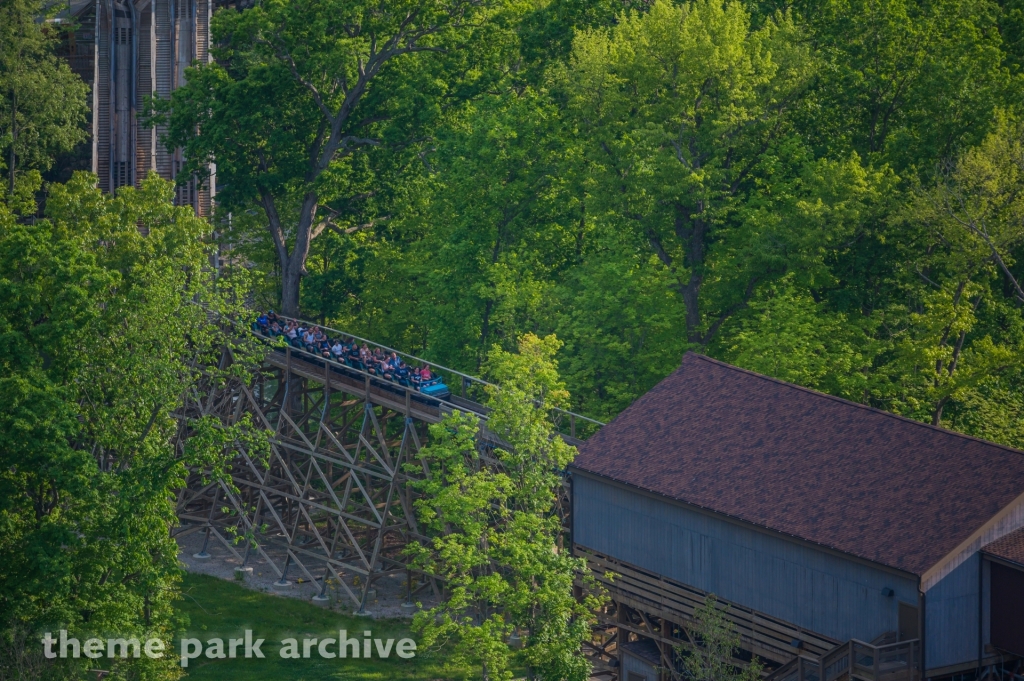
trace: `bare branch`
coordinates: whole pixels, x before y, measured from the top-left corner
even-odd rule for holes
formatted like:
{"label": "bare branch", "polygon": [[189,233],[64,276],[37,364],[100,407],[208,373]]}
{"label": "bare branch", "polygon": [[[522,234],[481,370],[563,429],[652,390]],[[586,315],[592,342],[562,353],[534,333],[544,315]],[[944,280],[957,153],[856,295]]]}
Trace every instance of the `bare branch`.
{"label": "bare branch", "polygon": [[346,236],[365,229],[369,229],[382,222],[389,220],[391,216],[381,216],[383,217],[373,219],[366,223],[345,228],[340,227],[329,218],[321,221],[313,231],[311,238],[315,238],[323,231],[327,229],[341,236]]}
{"label": "bare branch", "polygon": [[[944,199],[940,210],[951,218],[964,229],[980,238],[989,248],[992,260],[997,264],[1003,273],[1009,280],[1014,289],[1014,294],[1017,299],[1024,303],[1024,291],[1004,261],[996,245],[991,238],[983,220],[974,217],[962,193],[951,188],[946,182],[940,185]],[[950,200],[955,200],[957,206],[951,205]],[[927,199],[932,202],[934,207],[935,203],[931,198]]]}
{"label": "bare branch", "polygon": [[688,159],[683,156],[682,146],[678,140],[672,140],[671,144],[674,148],[676,152],[676,156],[678,161],[688,168],[692,170],[693,166]]}
{"label": "bare branch", "polygon": [[922,272],[919,265],[915,265],[916,272],[925,282],[935,287],[936,288],[941,289],[940,285],[929,278]]}
{"label": "bare branch", "polygon": [[341,141],[341,148],[347,148],[351,142],[352,143],[361,145],[378,146],[380,142],[371,138],[362,138],[354,136],[346,136]]}
{"label": "bare branch", "polygon": [[1020,301],[1024,302],[1024,291],[1003,260],[996,247],[985,230],[978,229],[976,225],[972,222],[968,224],[968,228],[983,239],[990,248],[993,260],[997,263],[1000,268],[1011,283],[1015,290],[1015,295]]}
{"label": "bare branch", "polygon": [[316,104],[327,120],[332,124],[334,119],[332,112],[325,104],[319,91],[314,84],[305,78],[299,73],[293,57],[289,53],[282,51],[278,52],[279,56],[287,61],[291,72],[294,78],[310,91]]}

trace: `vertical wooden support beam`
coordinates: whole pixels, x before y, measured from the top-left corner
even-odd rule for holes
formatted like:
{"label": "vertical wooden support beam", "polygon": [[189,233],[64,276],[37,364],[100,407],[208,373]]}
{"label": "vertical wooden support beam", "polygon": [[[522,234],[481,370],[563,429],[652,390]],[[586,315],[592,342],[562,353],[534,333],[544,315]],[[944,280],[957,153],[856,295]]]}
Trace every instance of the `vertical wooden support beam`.
{"label": "vertical wooden support beam", "polygon": [[[420,535],[413,510],[418,493],[410,483],[431,475],[425,461],[420,460],[423,472],[407,473],[405,465],[419,455],[423,426],[441,419],[440,409],[415,401],[415,390],[382,381],[363,372],[347,372],[288,345],[270,353],[262,370],[250,380],[233,379],[226,384],[212,382],[177,414],[183,428],[179,446],[184,446],[189,420],[208,414],[227,424],[237,423],[244,412],[257,424],[270,430],[270,456],[265,461],[245,450],[244,443],[236,443],[230,474],[236,484],[211,494],[203,484],[203,471],[193,471],[187,487],[178,497],[178,516],[189,523],[205,523],[220,540],[226,525],[238,525],[248,534],[245,555],[237,554],[243,566],[258,555],[284,581],[301,574],[316,582],[334,577],[337,589],[357,607],[367,604],[369,590],[380,573],[407,569],[407,592],[412,591],[410,567],[400,549]],[[422,574],[422,582],[438,595],[443,591],[436,579]],[[405,411],[400,444],[396,445],[398,428],[388,426]],[[468,397],[472,381],[463,377],[462,393]],[[628,608],[618,605],[622,623],[628,622]],[[628,640],[628,630],[618,629],[621,643]],[[233,513],[220,514],[221,500]],[[361,581],[358,587],[350,588],[355,576]],[[231,357],[221,355],[222,368]]]}
{"label": "vertical wooden support beam", "polygon": [[[622,627],[616,627],[616,650],[618,662],[618,668],[621,672],[622,666],[624,662],[624,655],[623,646],[628,640],[629,631]],[[626,606],[620,602],[616,601],[616,622],[621,623],[628,623],[628,617],[626,611]]]}

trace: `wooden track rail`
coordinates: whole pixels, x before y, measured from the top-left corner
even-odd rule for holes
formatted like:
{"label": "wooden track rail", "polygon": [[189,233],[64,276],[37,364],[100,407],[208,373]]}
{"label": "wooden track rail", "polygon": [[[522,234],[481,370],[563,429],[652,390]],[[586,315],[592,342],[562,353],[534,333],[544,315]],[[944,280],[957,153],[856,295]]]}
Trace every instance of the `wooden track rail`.
{"label": "wooden track rail", "polygon": [[[412,508],[417,494],[411,484],[427,470],[418,455],[428,436],[427,427],[456,409],[477,415],[481,422],[480,454],[485,464],[498,465],[490,451],[501,443],[486,427],[486,408],[477,402],[460,396],[440,400],[358,370],[290,347],[269,349],[260,372],[249,380],[207,386],[205,394],[196,394],[180,417],[180,447],[184,445],[197,418],[213,416],[225,424],[236,424],[244,416],[271,433],[269,455],[262,458],[236,442],[227,475],[214,480],[207,471],[195,470],[178,496],[176,537],[197,532],[205,533],[203,554],[209,541],[219,542],[243,565],[258,554],[283,583],[299,577],[319,584],[321,597],[333,583],[356,609],[363,610],[375,579],[398,572],[412,576],[402,551],[410,540],[422,539]],[[560,413],[566,423],[600,423],[569,412]],[[437,590],[436,582],[427,575],[417,575],[419,583]],[[560,498],[562,518],[568,518],[568,496]],[[231,353],[225,349],[221,367],[231,364]],[[581,440],[565,433],[564,440],[577,445]]]}
{"label": "wooden track rail", "polygon": [[[178,496],[176,537],[201,531],[205,536],[203,552],[210,541],[220,542],[242,566],[258,554],[283,583],[300,577],[319,585],[323,597],[331,584],[357,609],[363,612],[376,579],[398,573],[413,577],[403,551],[410,541],[422,539],[413,510],[417,495],[413,484],[427,472],[419,454],[428,437],[428,427],[456,409],[477,415],[481,422],[479,450],[484,465],[499,465],[491,450],[502,443],[486,428],[487,410],[479,401],[486,383],[435,365],[437,372],[447,371],[460,393],[442,400],[291,347],[270,348],[256,376],[210,385],[195,395],[181,416],[180,447],[188,441],[190,427],[201,417],[213,417],[230,426],[245,417],[270,432],[269,455],[261,457],[236,441],[226,475],[212,479],[208,471],[194,470]],[[675,651],[699,644],[690,633],[695,609],[703,605],[709,594],[580,545],[573,545],[574,554],[585,558],[590,569],[612,600],[601,612],[590,650],[597,672],[617,679],[617,647],[639,637],[653,640],[661,654],[662,680],[679,680]],[[871,657],[860,642],[841,643],[737,604],[723,602],[726,617],[737,626],[743,649],[775,665],[779,681],[910,681],[899,661],[909,659],[904,648],[887,648]],[[602,424],[567,411],[552,416],[568,427],[561,437],[575,445]],[[815,669],[836,670],[844,664],[853,659],[854,675],[816,674]],[[417,574],[419,588],[438,590],[438,583],[429,575]],[[562,519],[569,523],[568,485],[560,500]],[[224,350],[221,369],[233,362],[230,351]],[[876,661],[869,677],[864,670],[867,658]],[[733,660],[739,666],[747,664],[746,658]]]}

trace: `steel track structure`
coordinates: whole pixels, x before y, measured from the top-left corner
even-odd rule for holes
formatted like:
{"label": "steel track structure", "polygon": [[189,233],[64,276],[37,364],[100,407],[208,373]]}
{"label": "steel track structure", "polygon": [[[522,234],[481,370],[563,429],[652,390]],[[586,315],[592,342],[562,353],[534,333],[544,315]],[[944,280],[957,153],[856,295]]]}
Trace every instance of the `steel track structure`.
{"label": "steel track structure", "polygon": [[[413,506],[418,494],[411,483],[424,478],[428,469],[419,454],[428,437],[427,427],[456,410],[475,414],[481,421],[479,447],[484,464],[498,465],[491,452],[500,443],[486,427],[486,408],[477,400],[488,384],[477,378],[406,355],[412,361],[428,365],[450,383],[461,383],[461,395],[439,400],[365,372],[291,347],[278,347],[269,351],[257,375],[209,385],[196,394],[180,417],[179,446],[185,447],[191,426],[201,417],[214,417],[225,425],[237,424],[246,414],[253,424],[269,432],[269,455],[259,456],[236,441],[227,473],[215,477],[202,470],[193,470],[177,499],[178,526],[171,533],[177,537],[204,531],[203,555],[210,541],[219,542],[244,566],[258,554],[285,586],[289,579],[303,578],[319,585],[319,598],[325,598],[329,582],[339,588],[338,598],[349,600],[357,612],[364,612],[370,590],[377,579],[398,573],[414,574],[402,551],[410,541],[427,539],[418,529]],[[567,432],[562,437],[574,445],[603,424],[580,415],[555,409],[552,416]],[[417,575],[420,589],[438,590],[438,584],[428,575]],[[233,361],[230,350],[223,350],[221,370]],[[567,493],[560,501],[563,518],[569,514]]]}

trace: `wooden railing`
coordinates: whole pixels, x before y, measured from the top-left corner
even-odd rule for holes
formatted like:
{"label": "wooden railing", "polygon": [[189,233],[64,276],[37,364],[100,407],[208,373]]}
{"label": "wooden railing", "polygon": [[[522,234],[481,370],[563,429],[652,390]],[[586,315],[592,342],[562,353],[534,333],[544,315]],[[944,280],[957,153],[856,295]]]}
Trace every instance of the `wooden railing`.
{"label": "wooden railing", "polygon": [[920,654],[920,644],[918,639],[877,646],[854,639],[838,646],[821,657],[820,662],[821,676],[819,681],[852,681],[856,679],[860,681],[917,681],[920,676],[919,658]]}
{"label": "wooden railing", "polygon": [[773,672],[767,677],[772,681],[821,681],[820,666],[820,659],[804,655],[800,655]]}
{"label": "wooden railing", "polygon": [[[691,626],[695,610],[704,604],[709,594],[635,565],[627,563],[579,544],[574,544],[574,555],[584,558],[593,577],[615,600],[630,607],[684,626]],[[835,648],[838,642],[774,617],[719,598],[719,605],[729,606],[722,615],[732,623],[740,637],[742,647],[764,659],[780,663],[788,663],[798,651],[792,644],[793,640],[800,642],[802,653],[812,659]],[[653,638],[649,632],[635,631],[640,635]],[[803,681],[819,681],[811,676],[805,676]],[[664,641],[674,646],[680,641]],[[616,623],[620,628],[629,629],[626,625]]]}
{"label": "wooden railing", "polygon": [[[889,643],[896,635],[891,631],[868,643],[855,639],[842,643],[738,604],[719,599],[719,605],[729,607],[721,612],[740,636],[741,646],[764,660],[783,664],[767,676],[766,681],[920,681],[920,644],[918,640]],[[695,610],[706,602],[707,594],[697,589],[611,557],[579,544],[573,544],[574,555],[584,558],[592,576],[615,601],[655,618],[687,627],[692,624]],[[598,615],[600,622],[670,646],[680,646],[681,640],[667,637],[663,632],[654,632],[644,618],[644,627]],[[579,588],[587,587],[582,581],[577,581]]]}

